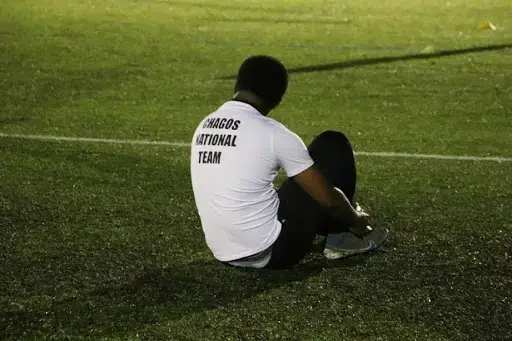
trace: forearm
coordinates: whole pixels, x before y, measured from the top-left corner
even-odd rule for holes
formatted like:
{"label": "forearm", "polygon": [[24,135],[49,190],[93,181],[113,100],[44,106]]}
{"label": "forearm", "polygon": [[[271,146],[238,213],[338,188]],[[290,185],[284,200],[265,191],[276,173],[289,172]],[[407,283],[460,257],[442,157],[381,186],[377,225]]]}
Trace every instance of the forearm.
{"label": "forearm", "polygon": [[322,206],[336,219],[342,221],[350,226],[353,224],[358,217],[358,214],[351,204],[349,200],[342,191],[335,187],[330,183],[326,179],[321,172],[320,172],[313,166],[294,177],[295,181],[317,202]]}
{"label": "forearm", "polygon": [[350,226],[353,224],[357,217],[357,213],[352,205],[349,200],[342,191],[335,187],[330,194],[330,199],[327,208],[333,218],[342,221]]}

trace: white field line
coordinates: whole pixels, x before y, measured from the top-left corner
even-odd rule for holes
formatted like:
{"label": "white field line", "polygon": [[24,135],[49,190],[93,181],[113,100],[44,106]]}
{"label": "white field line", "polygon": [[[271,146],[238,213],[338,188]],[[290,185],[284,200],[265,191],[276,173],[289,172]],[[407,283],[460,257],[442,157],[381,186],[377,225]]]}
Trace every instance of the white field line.
{"label": "white field line", "polygon": [[11,134],[0,133],[0,137],[33,140],[56,141],[82,142],[93,143],[121,144],[138,145],[157,145],[177,147],[189,147],[191,143],[179,142],[160,141],[142,140],[132,140],[118,139],[96,138],[74,137],[57,136],[49,135],[33,135]]}
{"label": "white field line", "polygon": [[[151,145],[177,147],[190,147],[190,143],[173,141],[132,140],[120,139],[95,138],[77,137],[71,137],[47,135],[33,135],[13,134],[1,133],[0,131],[0,137],[5,138],[10,138],[32,140],[57,141],[82,142],[93,143],[121,144],[136,145]],[[512,162],[512,157],[472,156],[466,156],[427,154],[404,153],[396,152],[374,152],[356,151],[354,155],[376,157],[392,157],[411,158],[426,159],[449,160],[474,161]]]}

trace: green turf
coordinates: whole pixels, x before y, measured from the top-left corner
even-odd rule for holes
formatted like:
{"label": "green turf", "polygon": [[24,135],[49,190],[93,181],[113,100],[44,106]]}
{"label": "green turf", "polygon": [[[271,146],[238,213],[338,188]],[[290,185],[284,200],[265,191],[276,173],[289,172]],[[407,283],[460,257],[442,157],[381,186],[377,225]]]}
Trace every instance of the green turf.
{"label": "green turf", "polygon": [[[215,264],[204,242],[189,184],[188,149],[165,146],[136,146],[70,142],[50,142],[0,138],[0,340],[512,340],[512,219],[512,162],[502,162],[358,157],[360,199],[373,216],[375,223],[392,229],[390,240],[380,252],[339,262],[326,262],[315,254],[295,270],[280,272],[235,270]],[[294,1],[3,0],[0,12],[0,133],[188,142],[198,121],[230,97],[233,81],[220,78],[232,75],[245,56],[261,52],[279,57],[290,69],[344,63],[344,67],[323,71],[292,73],[289,94],[273,116],[300,134],[307,142],[326,128],[346,131],[357,150],[438,154],[512,157],[512,49],[389,62],[389,58],[418,54],[430,45],[437,51],[512,44],[512,6],[508,0],[486,0]],[[487,20],[498,26],[496,31],[479,31],[476,26]]]}

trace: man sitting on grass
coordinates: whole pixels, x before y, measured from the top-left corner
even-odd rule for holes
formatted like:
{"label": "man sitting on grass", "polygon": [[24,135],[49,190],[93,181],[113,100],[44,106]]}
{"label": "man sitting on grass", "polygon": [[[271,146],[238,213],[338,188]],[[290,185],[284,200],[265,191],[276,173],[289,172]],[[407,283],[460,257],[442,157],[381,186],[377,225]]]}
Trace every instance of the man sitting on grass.
{"label": "man sitting on grass", "polygon": [[[356,182],[356,168],[351,144],[343,133],[334,131],[322,132],[307,148],[300,137],[283,125],[267,116],[271,110],[278,106],[287,89],[289,77],[284,66],[276,59],[266,56],[253,56],[244,61],[239,70],[232,99],[201,121],[193,136],[191,152],[191,177],[196,204],[207,243],[216,259],[232,266],[278,269],[290,268],[300,262],[310,250],[317,234],[326,236],[324,255],[331,260],[373,250],[385,241],[388,231],[384,229],[370,229],[369,217],[354,201]],[[287,172],[288,180],[276,191],[272,183],[281,167]]]}

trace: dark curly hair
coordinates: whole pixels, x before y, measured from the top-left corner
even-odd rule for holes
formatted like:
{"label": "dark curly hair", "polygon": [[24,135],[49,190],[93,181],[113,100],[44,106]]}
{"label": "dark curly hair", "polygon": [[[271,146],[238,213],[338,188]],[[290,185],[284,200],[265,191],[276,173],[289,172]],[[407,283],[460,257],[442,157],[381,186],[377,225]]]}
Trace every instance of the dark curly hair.
{"label": "dark curly hair", "polygon": [[279,105],[288,87],[288,72],[282,63],[273,57],[260,55],[250,57],[244,61],[239,69],[235,86],[235,92],[242,90],[250,91],[258,96],[272,109]]}

